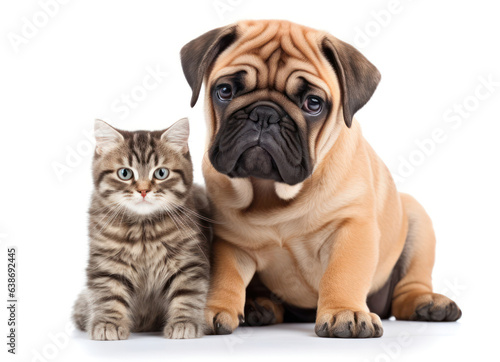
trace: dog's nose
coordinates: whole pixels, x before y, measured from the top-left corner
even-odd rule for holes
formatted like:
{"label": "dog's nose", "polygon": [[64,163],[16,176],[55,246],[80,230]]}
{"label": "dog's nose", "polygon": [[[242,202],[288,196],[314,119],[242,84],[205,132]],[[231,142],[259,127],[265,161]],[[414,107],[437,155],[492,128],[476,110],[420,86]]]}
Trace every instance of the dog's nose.
{"label": "dog's nose", "polygon": [[263,105],[255,107],[250,113],[249,119],[255,122],[260,122],[263,127],[267,127],[269,124],[278,123],[280,119],[280,115],[276,109],[270,106]]}

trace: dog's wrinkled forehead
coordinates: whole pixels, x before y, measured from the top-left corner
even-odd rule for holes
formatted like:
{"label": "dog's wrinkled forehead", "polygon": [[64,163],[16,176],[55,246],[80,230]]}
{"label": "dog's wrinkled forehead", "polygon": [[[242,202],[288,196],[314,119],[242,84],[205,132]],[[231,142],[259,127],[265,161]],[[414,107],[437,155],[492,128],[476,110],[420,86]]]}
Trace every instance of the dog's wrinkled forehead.
{"label": "dog's wrinkled forehead", "polygon": [[241,35],[230,48],[216,60],[209,75],[208,83],[211,84],[222,77],[240,72],[246,86],[252,89],[272,89],[284,94],[292,92],[295,87],[303,86],[306,81],[323,90],[330,96],[335,84],[327,84],[323,79],[332,79],[326,73],[331,72],[326,61],[320,56],[318,46],[321,33],[315,30],[287,22],[254,22],[248,21],[238,23],[238,31]]}

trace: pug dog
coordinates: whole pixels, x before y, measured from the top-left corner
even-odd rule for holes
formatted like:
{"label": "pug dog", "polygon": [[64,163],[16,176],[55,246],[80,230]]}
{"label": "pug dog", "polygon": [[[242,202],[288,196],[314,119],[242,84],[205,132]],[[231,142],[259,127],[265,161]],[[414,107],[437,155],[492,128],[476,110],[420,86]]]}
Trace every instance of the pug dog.
{"label": "pug dog", "polygon": [[[355,48],[327,33],[286,21],[259,20],[241,22],[209,31],[185,45],[181,51],[181,62],[186,79],[192,89],[191,107],[195,105],[204,82],[207,129],[208,133],[203,167],[208,193],[214,208],[215,232],[211,285],[205,315],[211,334],[228,334],[246,320],[249,325],[277,323],[295,318],[315,321],[315,333],[321,337],[380,337],[383,333],[381,319],[393,316],[401,320],[434,321],[454,321],[460,318],[462,310],[448,297],[433,292],[431,277],[435,254],[435,236],[430,218],[422,206],[411,196],[398,192],[387,168],[364,138],[354,115],[370,99],[380,80],[379,70]],[[257,294],[246,290],[251,282],[266,288],[271,293]]]}

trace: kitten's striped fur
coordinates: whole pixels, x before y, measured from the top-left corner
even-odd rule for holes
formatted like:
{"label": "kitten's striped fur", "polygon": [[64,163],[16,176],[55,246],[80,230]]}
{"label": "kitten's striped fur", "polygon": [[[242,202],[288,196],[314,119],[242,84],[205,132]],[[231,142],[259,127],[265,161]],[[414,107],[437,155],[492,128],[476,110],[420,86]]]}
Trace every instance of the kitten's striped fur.
{"label": "kitten's striped fur", "polygon": [[[183,119],[164,131],[148,132],[144,131],[130,132],[117,130],[101,121],[96,121],[96,134],[97,144],[93,167],[94,189],[89,215],[90,256],[87,271],[87,287],[78,298],[74,310],[74,321],[81,330],[87,331],[92,339],[101,340],[126,339],[131,332],[162,330],[167,338],[189,338],[200,337],[203,333],[203,314],[208,286],[209,270],[208,258],[210,233],[205,218],[208,202],[202,189],[193,185],[192,164],[187,146],[188,122]],[[121,180],[116,172],[121,168],[133,169],[134,177],[127,181]],[[170,172],[165,180],[155,179],[153,171],[161,167],[167,168]],[[142,198],[140,190],[151,190]]]}

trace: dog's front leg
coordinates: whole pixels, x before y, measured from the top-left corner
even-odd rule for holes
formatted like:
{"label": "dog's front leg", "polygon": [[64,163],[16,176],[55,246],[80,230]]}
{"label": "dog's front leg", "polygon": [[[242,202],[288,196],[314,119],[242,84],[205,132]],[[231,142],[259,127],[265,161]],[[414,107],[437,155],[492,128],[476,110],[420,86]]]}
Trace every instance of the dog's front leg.
{"label": "dog's front leg", "polygon": [[216,237],[213,247],[213,255],[212,274],[208,299],[205,314],[207,325],[207,334],[230,334],[240,323],[244,321],[244,314],[245,294],[246,288],[256,271],[256,266],[255,262],[247,253],[228,242]]}
{"label": "dog's front leg", "polygon": [[366,301],[378,260],[378,252],[379,232],[375,222],[367,221],[359,221],[351,219],[342,224],[333,237],[328,264],[320,282],[318,307],[315,330],[317,335],[321,337],[365,338],[370,337],[380,337],[383,333],[382,325],[379,317],[375,314],[369,312]]}

